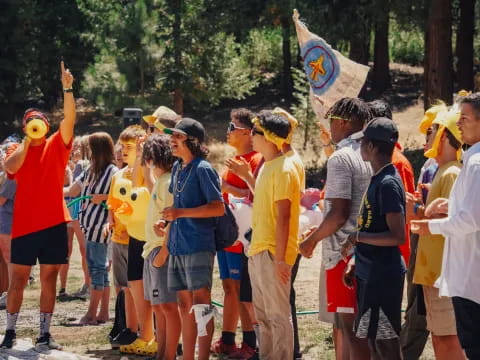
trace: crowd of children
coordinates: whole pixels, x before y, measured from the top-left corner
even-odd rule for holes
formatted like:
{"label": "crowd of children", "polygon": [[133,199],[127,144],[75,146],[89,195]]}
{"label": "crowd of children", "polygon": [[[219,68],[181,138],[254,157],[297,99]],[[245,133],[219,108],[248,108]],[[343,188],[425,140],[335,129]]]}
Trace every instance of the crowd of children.
{"label": "crowd of children", "polygon": [[[427,111],[419,129],[426,136],[425,155],[428,159],[415,189],[412,165],[402,153],[398,130],[387,102],[377,101],[367,103],[357,98],[341,98],[326,113],[331,129],[320,128],[321,137],[328,160],[324,193],[313,201],[323,210],[322,220],[302,230],[299,222],[306,203],[313,207],[305,187],[305,170],[301,159],[291,143],[297,120],[283,109],[263,110],[255,114],[246,109],[232,109],[226,138],[237,154],[225,162],[226,170],[220,177],[207,159],[206,132],[200,121],[180,116],[162,106],[141,125],[131,125],[122,131],[116,145],[108,133],[98,132],[73,139],[75,105],[72,93],[73,76],[62,65],[62,81],[65,97],[65,117],[58,131],[48,138],[31,133],[50,126],[46,114],[31,108],[24,114],[25,141],[8,147],[4,162],[5,173],[0,188],[0,250],[8,265],[7,325],[1,348],[12,348],[16,339],[16,324],[31,266],[40,263],[40,334],[35,346],[38,351],[62,348],[51,336],[49,330],[55,302],[57,274],[62,282],[58,298],[65,298],[69,261],[74,235],[81,250],[84,284],[74,296],[89,297],[89,307],[78,325],[95,325],[109,321],[110,269],[120,311],[125,313],[125,326],[115,326],[110,335],[110,343],[122,353],[143,355],[162,360],[175,359],[181,339],[184,360],[209,359],[211,352],[232,359],[294,360],[302,358],[298,337],[294,284],[301,257],[311,258],[318,243],[322,243],[320,294],[321,313],[330,312],[337,359],[411,359],[408,340],[415,318],[422,317],[421,303],[437,359],[480,359],[480,284],[475,275],[480,255],[478,210],[480,193],[476,179],[480,168],[480,93],[463,96],[452,107],[440,104]],[[221,337],[213,342],[215,308],[211,296],[215,256],[217,260],[224,293],[224,307]],[[219,248],[219,218],[229,215],[231,208],[241,231],[233,245]],[[408,292],[407,320],[402,329],[401,310],[406,272]],[[239,319],[242,332],[241,344],[234,339]],[[49,212],[41,211],[44,202],[49,202]]]}

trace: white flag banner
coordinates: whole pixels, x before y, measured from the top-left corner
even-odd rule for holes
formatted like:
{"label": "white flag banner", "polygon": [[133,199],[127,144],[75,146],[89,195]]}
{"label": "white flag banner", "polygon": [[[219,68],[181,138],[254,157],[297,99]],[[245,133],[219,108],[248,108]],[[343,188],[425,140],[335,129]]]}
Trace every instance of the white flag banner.
{"label": "white flag banner", "polygon": [[310,86],[310,100],[314,111],[319,119],[323,119],[326,112],[335,102],[344,97],[357,97],[364,84],[369,71],[369,67],[355,62],[345,57],[339,52],[335,50],[323,39],[317,35],[310,32],[304,23],[300,21],[298,12],[295,8],[293,15],[293,20],[295,24],[298,39],[301,50],[301,54],[304,67]]}

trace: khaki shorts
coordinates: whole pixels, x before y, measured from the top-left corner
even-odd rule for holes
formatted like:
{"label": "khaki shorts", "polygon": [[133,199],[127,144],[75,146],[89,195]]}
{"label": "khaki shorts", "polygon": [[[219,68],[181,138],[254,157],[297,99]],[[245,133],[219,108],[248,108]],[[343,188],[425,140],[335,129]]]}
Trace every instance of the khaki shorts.
{"label": "khaki shorts", "polygon": [[426,309],[427,329],[433,333],[431,334],[438,336],[457,335],[455,315],[451,298],[447,297],[439,297],[439,289],[434,287],[427,286],[423,286],[423,290]]}

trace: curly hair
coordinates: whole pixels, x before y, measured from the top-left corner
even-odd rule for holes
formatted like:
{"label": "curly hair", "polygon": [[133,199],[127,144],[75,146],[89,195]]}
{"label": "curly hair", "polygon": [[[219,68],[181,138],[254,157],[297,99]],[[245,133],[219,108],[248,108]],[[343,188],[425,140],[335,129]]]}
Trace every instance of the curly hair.
{"label": "curly hair", "polygon": [[155,166],[158,167],[167,172],[171,171],[174,162],[174,158],[172,154],[169,138],[167,135],[153,134],[146,141],[143,148],[142,159],[141,163],[144,167],[148,161],[152,161]]}
{"label": "curly hair", "polygon": [[190,137],[189,136],[185,142],[185,143],[187,147],[194,157],[198,157],[204,159],[206,159],[209,153],[209,149],[203,144],[198,142],[198,140]]}

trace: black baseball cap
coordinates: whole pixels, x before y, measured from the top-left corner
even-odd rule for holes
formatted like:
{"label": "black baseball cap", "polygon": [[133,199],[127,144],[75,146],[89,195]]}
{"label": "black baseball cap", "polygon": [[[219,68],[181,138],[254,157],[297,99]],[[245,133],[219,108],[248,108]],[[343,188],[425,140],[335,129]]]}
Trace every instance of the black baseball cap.
{"label": "black baseball cap", "polygon": [[205,130],[202,124],[198,121],[191,118],[183,118],[177,122],[174,128],[165,128],[164,131],[167,134],[171,135],[176,132],[192,137],[196,139],[201,143],[205,140]]}
{"label": "black baseball cap", "polygon": [[399,136],[398,129],[395,123],[391,119],[384,117],[379,117],[371,120],[364,129],[363,131],[358,133],[354,135],[355,139],[359,139],[365,137],[369,139],[374,140],[381,141],[394,144],[397,143]]}

